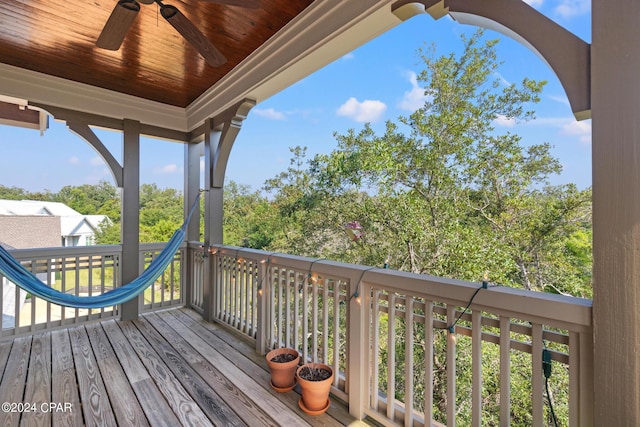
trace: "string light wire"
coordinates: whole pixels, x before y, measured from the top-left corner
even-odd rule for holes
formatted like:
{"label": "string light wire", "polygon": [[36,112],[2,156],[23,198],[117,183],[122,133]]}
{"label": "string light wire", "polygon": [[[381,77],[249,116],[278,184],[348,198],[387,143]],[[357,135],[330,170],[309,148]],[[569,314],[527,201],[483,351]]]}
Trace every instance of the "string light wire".
{"label": "string light wire", "polygon": [[354,298],[356,298],[356,299],[360,297],[360,285],[365,274],[368,272],[378,268],[379,267],[371,267],[362,271],[357,283],[356,289],[352,295],[351,294],[350,300]]}
{"label": "string light wire", "polygon": [[487,289],[491,286],[496,286],[490,284],[485,274],[485,277],[482,282],[481,286],[477,288],[471,297],[463,311],[459,313],[459,314],[456,318],[452,323],[453,324],[443,327],[434,327],[435,329],[446,330],[451,334],[455,334],[455,328],[457,324],[460,320],[466,313],[470,307],[480,290]]}

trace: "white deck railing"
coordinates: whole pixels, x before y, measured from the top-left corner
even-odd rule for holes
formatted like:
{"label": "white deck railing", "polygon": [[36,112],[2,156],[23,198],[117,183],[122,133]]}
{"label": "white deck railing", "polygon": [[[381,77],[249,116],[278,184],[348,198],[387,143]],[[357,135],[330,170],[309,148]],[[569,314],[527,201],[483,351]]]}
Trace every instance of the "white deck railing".
{"label": "white deck railing", "polygon": [[[91,246],[12,250],[12,255],[46,284],[63,292],[79,296],[100,294],[121,285],[120,259],[122,251],[120,245],[97,245]],[[0,322],[0,337],[11,337],[108,318],[118,317],[118,307],[113,306],[97,309],[84,309],[64,308],[27,294],[0,274],[2,318]],[[144,292],[141,302],[141,310],[147,311],[169,306],[183,304],[182,291],[184,287],[181,268],[186,249],[182,247],[164,273],[155,284]],[[141,244],[139,263],[141,272],[162,249],[164,244]]]}
{"label": "white deck railing", "polygon": [[[569,420],[571,426],[592,426],[593,369],[591,301],[582,299],[495,286],[478,290],[479,284],[308,258],[230,247],[214,247],[205,251],[200,244],[191,243],[180,250],[162,278],[143,295],[141,310],[150,310],[184,303],[256,341],[256,349],[264,354],[270,348],[284,346],[296,348],[305,360],[321,361],[335,368],[333,393],[349,403],[350,412],[357,417],[368,416],[385,425],[425,426],[433,419],[447,425],[510,425],[515,413],[526,413],[525,425],[547,425],[550,396],[556,412]],[[50,286],[76,295],[100,293],[120,285],[120,246],[92,246],[69,248],[16,250],[11,253]],[[2,337],[16,336],[118,316],[117,307],[87,310],[66,309],[26,295],[17,288],[4,283],[0,303],[3,308]],[[551,396],[546,395],[542,354],[545,349],[552,360]],[[139,262],[142,269],[164,245],[142,245]],[[211,275],[213,285],[208,288],[206,273]]]}
{"label": "white deck railing", "polygon": [[[571,426],[592,426],[593,378],[591,300],[493,286],[478,290],[483,284],[458,281],[395,271],[230,247],[213,247],[212,253],[215,277],[211,311],[216,320],[256,340],[258,352],[281,346],[297,348],[304,360],[318,360],[333,366],[336,372],[333,393],[349,402],[351,414],[361,417],[368,416],[385,425],[423,426],[432,424],[424,420],[437,420],[447,425],[509,425],[516,413],[525,414],[525,425],[545,426],[550,415],[549,399],[557,413],[569,420]],[[546,395],[543,364],[543,350],[551,357],[552,376],[548,379],[552,394]],[[194,294],[194,301],[205,302]],[[472,357],[462,361],[462,354]]]}

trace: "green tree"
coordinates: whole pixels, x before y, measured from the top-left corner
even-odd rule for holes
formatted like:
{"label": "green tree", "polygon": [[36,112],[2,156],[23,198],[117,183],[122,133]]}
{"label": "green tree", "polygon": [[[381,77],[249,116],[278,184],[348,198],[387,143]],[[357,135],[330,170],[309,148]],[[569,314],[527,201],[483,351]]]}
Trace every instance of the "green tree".
{"label": "green tree", "polygon": [[267,199],[258,192],[252,192],[248,186],[241,185],[231,180],[224,188],[224,238],[225,244],[260,249],[267,249],[276,238],[277,234],[275,223],[278,218],[277,210]]}
{"label": "green tree", "polygon": [[177,228],[181,226],[184,216],[183,198],[179,191],[171,188],[159,189],[156,184],[143,184],[140,188],[140,242],[158,242],[167,241]]}
{"label": "green tree", "polygon": [[109,216],[112,221],[118,221],[120,215],[117,202],[120,198],[117,189],[112,185],[106,181],[102,181],[96,185],[85,184],[78,186],[66,186],[53,196],[54,201],[63,203],[82,214],[86,215],[93,214],[103,214]]}
{"label": "green tree", "polygon": [[21,188],[17,187],[7,187],[3,185],[0,185],[0,199],[13,200],[18,200],[29,199],[28,195],[29,193],[25,190]]}

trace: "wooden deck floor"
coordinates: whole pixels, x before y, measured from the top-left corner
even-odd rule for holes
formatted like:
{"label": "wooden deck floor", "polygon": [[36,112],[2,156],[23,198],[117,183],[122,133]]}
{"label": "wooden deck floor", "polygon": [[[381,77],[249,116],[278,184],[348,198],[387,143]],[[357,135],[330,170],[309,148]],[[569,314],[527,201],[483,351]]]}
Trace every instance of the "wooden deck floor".
{"label": "wooden deck floor", "polygon": [[247,342],[215,325],[204,322],[197,313],[186,309],[174,309],[141,316],[139,320],[123,322],[112,320],[0,342],[0,365],[3,369],[0,385],[0,426],[59,426],[129,426],[140,425],[163,426],[303,426],[335,426],[350,425],[354,421],[348,414],[344,406],[334,400],[328,412],[317,417],[309,417],[298,408],[297,392],[277,393],[271,389],[265,361]]}

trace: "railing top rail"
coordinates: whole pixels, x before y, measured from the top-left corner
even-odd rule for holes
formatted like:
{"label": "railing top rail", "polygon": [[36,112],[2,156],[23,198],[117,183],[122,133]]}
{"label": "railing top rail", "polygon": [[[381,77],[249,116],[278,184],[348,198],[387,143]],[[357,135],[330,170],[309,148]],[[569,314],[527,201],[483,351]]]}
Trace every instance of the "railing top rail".
{"label": "railing top rail", "polygon": [[[122,252],[122,245],[92,245],[90,246],[78,246],[58,247],[40,248],[12,249],[8,251],[18,260],[24,260],[46,258],[59,258],[72,256],[105,255],[117,254]],[[140,251],[151,251],[162,250],[167,242],[154,242],[152,243],[140,243]],[[181,248],[187,247],[187,243],[182,243]]]}
{"label": "railing top rail", "polygon": [[[315,273],[335,278],[360,277],[362,282],[378,288],[404,293],[434,301],[461,306],[465,306],[481,283],[477,283],[381,268],[374,268],[322,259],[318,259],[230,246],[216,246],[213,248],[221,254],[259,261],[267,261],[271,264],[301,270],[311,270]],[[503,286],[491,286],[487,289],[479,291],[470,309],[477,309],[495,314],[556,327],[569,329],[579,332],[589,332],[592,328],[592,300],[562,295],[531,291]]]}
{"label": "railing top rail", "polygon": [[13,257],[19,260],[24,260],[40,258],[53,258],[69,256],[96,255],[113,254],[122,252],[122,245],[93,245],[91,246],[54,247],[48,248],[10,249],[9,251]]}

